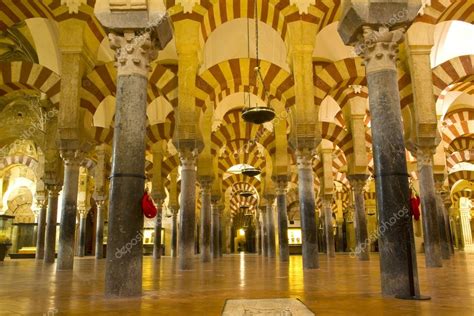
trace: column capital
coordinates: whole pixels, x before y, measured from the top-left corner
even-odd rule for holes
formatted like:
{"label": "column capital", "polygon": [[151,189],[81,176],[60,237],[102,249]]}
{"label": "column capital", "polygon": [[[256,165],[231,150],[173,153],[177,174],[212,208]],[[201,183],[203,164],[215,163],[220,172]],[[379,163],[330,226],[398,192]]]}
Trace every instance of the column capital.
{"label": "column capital", "polygon": [[97,208],[101,208],[105,207],[106,200],[104,199],[96,199],[95,201]]}
{"label": "column capital", "polygon": [[274,179],[273,179],[276,184],[275,190],[277,195],[284,195],[287,193],[288,185],[288,176],[284,175],[279,175],[281,176],[275,176]]}
{"label": "column capital", "polygon": [[57,197],[62,189],[62,185],[60,184],[46,184],[46,188],[48,191],[49,198],[50,197]]}
{"label": "column capital", "polygon": [[85,207],[78,207],[77,209],[78,213],[81,217],[85,217],[88,214],[89,210]]}
{"label": "column capital", "polygon": [[331,207],[333,198],[333,196],[329,194],[325,194],[321,196],[322,207]]}
{"label": "column capital", "polygon": [[434,156],[436,150],[435,148],[427,147],[418,147],[416,151],[416,155],[417,163],[418,167],[425,166],[432,166],[433,164],[433,154]]}
{"label": "column capital", "polygon": [[65,165],[68,166],[75,166],[79,167],[79,166],[83,159],[85,154],[84,152],[78,149],[63,148],[60,151],[61,158],[63,159]]}
{"label": "column capital", "polygon": [[398,59],[399,45],[404,39],[405,27],[402,27],[392,30],[385,26],[378,26],[378,30],[376,27],[366,25],[362,27],[363,29],[362,35],[359,36],[359,40],[355,47],[357,54],[363,57],[367,74],[383,70],[395,70],[396,72],[397,67],[396,63]]}
{"label": "column capital", "polygon": [[196,148],[194,148],[186,146],[182,146],[182,147],[178,149],[179,157],[182,170],[195,170],[196,168],[196,161],[198,154],[198,152]]}
{"label": "column capital", "polygon": [[210,194],[210,192],[212,185],[213,177],[211,176],[200,176],[199,175],[198,180],[201,186],[201,190],[207,194]]}
{"label": "column capital", "polygon": [[352,174],[354,175],[349,175],[348,178],[351,185],[351,186],[356,194],[360,194],[363,193],[363,190],[366,184],[367,178],[368,180],[368,175],[366,174]]}
{"label": "column capital", "polygon": [[307,169],[312,171],[312,164],[314,152],[313,148],[306,147],[306,148],[297,149],[296,151],[297,165],[298,169]]}

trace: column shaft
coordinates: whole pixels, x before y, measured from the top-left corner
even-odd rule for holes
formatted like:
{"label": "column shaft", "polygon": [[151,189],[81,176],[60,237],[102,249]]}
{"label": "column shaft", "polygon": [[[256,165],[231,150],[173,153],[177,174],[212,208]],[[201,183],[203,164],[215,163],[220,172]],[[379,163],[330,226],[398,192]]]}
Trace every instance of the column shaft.
{"label": "column shaft", "polygon": [[104,227],[104,211],[105,201],[101,200],[97,200],[99,201],[96,201],[97,207],[96,231],[95,255],[96,259],[104,259],[103,250]]}
{"label": "column shaft", "polygon": [[274,221],[273,208],[272,204],[274,199],[274,196],[270,197],[272,198],[267,198],[266,214],[267,218],[268,251],[268,257],[272,258],[276,257],[275,233],[275,226]]}
{"label": "column shaft", "polygon": [[147,77],[136,74],[119,75],[117,79],[117,88],[115,126],[113,143],[112,174],[110,187],[107,255],[105,279],[105,292],[108,297],[122,297],[139,296],[142,292],[142,261],[143,213],[139,205],[144,193],[145,145],[146,114],[147,98]]}
{"label": "column shaft", "polygon": [[177,257],[177,246],[178,232],[177,215],[177,211],[173,210],[172,209],[173,214],[172,219],[172,228],[171,247],[171,257]]}
{"label": "column shaft", "polygon": [[211,232],[211,249],[212,257],[216,259],[219,255],[219,207],[216,205],[212,207],[212,211]]}
{"label": "column shaft", "polygon": [[332,215],[332,196],[331,195],[327,196],[323,196],[322,201],[322,208],[324,213],[325,225],[326,248],[326,252],[328,257],[335,257],[335,244],[333,228]]}
{"label": "column shaft", "polygon": [[74,156],[78,153],[75,151],[67,151],[60,153],[63,155],[64,163],[64,182],[62,198],[62,205],[60,229],[58,255],[57,266],[57,270],[72,270],[74,263],[75,229],[76,231],[77,201],[80,160]]}
{"label": "column shaft", "polygon": [[206,262],[211,261],[211,220],[212,212],[211,207],[210,182],[206,182],[202,181],[202,192],[201,199],[202,197],[201,210],[201,240],[200,245],[201,257],[201,261]]}
{"label": "column shaft", "polygon": [[45,246],[44,263],[54,263],[56,254],[55,247],[56,249],[56,231],[57,217],[58,199],[59,187],[56,189],[48,189],[48,200],[47,217],[47,221],[45,237]]}
{"label": "column shaft", "polygon": [[45,239],[46,217],[46,205],[43,200],[41,205],[40,203],[40,208],[38,218],[37,232],[36,247],[36,257],[35,255],[36,260],[42,260],[44,259],[45,247]]}
{"label": "column shaft", "polygon": [[317,231],[315,215],[315,203],[313,183],[313,172],[311,164],[312,158],[311,154],[308,149],[303,152],[297,152],[298,178],[299,201],[300,205],[300,211],[302,235],[302,245],[303,267],[305,269],[312,269],[319,268],[318,249]]}
{"label": "column shaft", "polygon": [[354,208],[356,243],[356,248],[355,253],[360,261],[365,261],[369,260],[370,245],[368,237],[366,216],[365,207],[364,193],[363,188],[365,184],[367,177],[366,175],[352,175],[348,177],[350,177],[351,185],[353,190],[354,198]]}
{"label": "column shaft", "polygon": [[261,230],[261,236],[262,248],[262,252],[265,257],[268,257],[268,245],[267,226],[267,219],[266,214],[264,210],[261,210],[262,223]]}
{"label": "column shaft", "polygon": [[158,202],[158,208],[159,208],[155,221],[155,225],[154,230],[155,236],[153,250],[153,258],[156,259],[160,259],[162,254],[162,242],[161,238],[162,226],[162,215],[161,204],[162,203]]}
{"label": "column shaft", "polygon": [[79,249],[78,256],[80,257],[84,257],[85,255],[85,249],[86,229],[86,225],[87,213],[85,213],[85,214],[81,212],[80,217],[79,230],[80,234],[79,239]]}

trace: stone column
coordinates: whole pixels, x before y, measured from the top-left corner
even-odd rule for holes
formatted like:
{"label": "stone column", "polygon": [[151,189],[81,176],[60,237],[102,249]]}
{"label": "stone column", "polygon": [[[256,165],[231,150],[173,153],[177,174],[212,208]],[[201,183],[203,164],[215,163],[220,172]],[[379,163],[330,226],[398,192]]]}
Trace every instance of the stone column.
{"label": "stone column", "polygon": [[37,261],[45,259],[44,258],[45,246],[45,239],[46,217],[46,212],[47,202],[42,196],[42,200],[38,199],[37,201],[37,205],[39,209],[37,224],[36,252],[35,258]]}
{"label": "stone column", "polygon": [[48,195],[48,199],[47,220],[45,238],[45,246],[44,263],[54,263],[56,254],[55,247],[56,249],[56,229],[57,219],[58,197],[59,193],[61,189],[61,185],[47,185]]}
{"label": "stone column", "polygon": [[219,214],[219,224],[218,229],[219,233],[218,234],[219,240],[218,253],[219,257],[222,257],[223,255],[223,247],[224,235],[224,231],[223,227],[225,226],[223,220],[223,208],[221,208]]}
{"label": "stone column", "polygon": [[434,152],[429,149],[418,149],[416,155],[420,189],[421,206],[424,244],[426,267],[442,267],[442,260],[440,242],[437,208],[433,174],[433,164],[432,160]]}
{"label": "stone column", "polygon": [[109,34],[111,48],[116,51],[117,81],[116,108],[111,179],[109,198],[108,244],[105,279],[105,294],[109,297],[128,297],[142,295],[142,260],[143,214],[140,208],[140,202],[144,192],[146,114],[149,64],[156,56],[155,44],[149,32],[136,36],[134,31],[126,31],[121,35]]}
{"label": "stone column", "polygon": [[288,219],[286,198],[287,188],[287,181],[286,177],[277,180],[276,192],[277,194],[277,201],[278,223],[279,249],[280,261],[285,262],[289,261],[289,255],[288,232]]}
{"label": "stone column", "polygon": [[262,246],[261,235],[262,237],[261,230],[261,225],[260,225],[258,212],[257,210],[256,227],[256,253],[259,255],[263,254],[262,253]]}
{"label": "stone column", "polygon": [[170,206],[170,209],[172,213],[172,228],[171,247],[171,257],[177,257],[177,253],[178,233],[178,228],[177,221],[178,209],[172,208]]}
{"label": "stone column", "polygon": [[157,208],[157,215],[155,221],[154,233],[155,235],[153,249],[153,258],[156,260],[161,258],[162,252],[162,241],[161,237],[162,227],[162,220],[163,216],[162,207],[163,202],[162,198],[160,194],[153,194],[153,198],[156,204]]}
{"label": "stone column", "polygon": [[180,216],[178,256],[179,262],[179,268],[182,270],[190,270],[193,268],[193,264],[195,240],[195,195],[196,173],[196,158],[197,154],[194,148],[190,146],[181,148],[179,153],[181,166],[181,184],[180,207]]}
{"label": "stone column", "polygon": [[266,258],[268,255],[268,247],[267,228],[267,224],[265,208],[263,207],[260,208],[261,224],[261,243],[262,253]]}
{"label": "stone column", "polygon": [[64,162],[64,182],[62,198],[62,205],[58,253],[57,270],[72,270],[74,263],[74,256],[75,236],[77,212],[77,198],[78,192],[79,170],[83,153],[76,149],[61,149],[61,156]]}
{"label": "stone column", "polygon": [[357,244],[355,252],[359,260],[364,261],[369,260],[370,245],[368,237],[366,217],[365,207],[364,192],[364,187],[366,183],[368,176],[364,174],[358,174],[356,175],[349,175],[349,179],[352,189],[354,197],[354,209],[356,242]]}
{"label": "stone column", "polygon": [[80,257],[84,257],[85,255],[85,249],[86,229],[86,223],[88,211],[85,209],[79,209],[79,247],[78,256]]}
{"label": "stone column", "polygon": [[[378,213],[381,279],[382,295],[412,298],[419,296],[417,269],[412,222],[410,211],[408,178],[401,115],[397,68],[396,62],[399,45],[403,39],[405,30],[401,28],[391,30],[384,26],[375,26],[381,23],[374,15],[377,10],[371,2],[366,2],[364,8],[370,12],[369,20],[361,22],[369,25],[360,26],[364,34],[358,34],[359,30],[354,24],[353,15],[362,14],[357,6],[352,6],[340,22],[338,31],[346,44],[353,44],[360,40],[355,50],[364,57],[369,94],[369,103],[371,115],[372,138]],[[400,1],[400,9],[407,10],[407,3]],[[396,13],[395,8],[387,12]],[[412,14],[411,9],[406,13]]]}
{"label": "stone column", "polygon": [[300,209],[302,236],[302,245],[303,267],[305,269],[314,269],[319,268],[318,250],[317,231],[315,215],[314,178],[313,180],[312,159],[312,152],[310,148],[299,150],[296,153],[297,158],[298,176],[298,186]]}
{"label": "stone column", "polygon": [[272,258],[276,257],[275,233],[275,228],[273,210],[273,201],[275,200],[275,196],[273,195],[266,195],[265,197],[267,201],[266,208],[266,212],[265,214],[267,218],[267,235],[268,253],[268,257]]}
{"label": "stone column", "polygon": [[335,257],[335,245],[333,228],[332,215],[332,203],[333,199],[332,195],[322,195],[322,210],[324,214],[324,218],[326,243],[326,252],[328,257]]}
{"label": "stone column", "polygon": [[449,210],[451,206],[451,200],[449,191],[445,190],[441,191],[441,201],[445,220],[447,239],[450,252],[451,255],[454,255],[453,235],[450,223],[450,217]]}
{"label": "stone column", "polygon": [[213,258],[218,258],[219,256],[219,247],[220,243],[219,238],[219,225],[220,227],[219,218],[219,214],[222,207],[221,205],[217,204],[217,201],[216,201],[212,203],[212,209],[211,230],[211,253]]}
{"label": "stone column", "polygon": [[209,262],[211,259],[211,212],[211,191],[212,177],[200,177],[201,189],[201,199],[202,197],[201,206],[201,232],[200,236],[201,238],[200,242],[201,260],[203,262]]}
{"label": "stone column", "polygon": [[444,182],[444,175],[434,175],[435,179],[435,192],[437,211],[437,219],[440,237],[441,253],[443,259],[449,259],[451,255],[450,243],[449,222],[448,216],[445,208],[442,196],[444,192],[443,186]]}
{"label": "stone column", "polygon": [[95,251],[95,255],[96,259],[104,259],[103,250],[104,229],[105,207],[105,200],[96,200],[97,213],[96,224],[96,234]]}

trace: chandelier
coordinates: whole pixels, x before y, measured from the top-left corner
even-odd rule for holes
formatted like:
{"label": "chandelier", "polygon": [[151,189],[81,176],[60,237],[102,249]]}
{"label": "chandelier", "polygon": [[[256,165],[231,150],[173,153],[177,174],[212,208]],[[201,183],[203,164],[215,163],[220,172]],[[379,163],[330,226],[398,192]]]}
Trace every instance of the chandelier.
{"label": "chandelier", "polygon": [[[252,108],[251,103],[250,92],[247,92],[247,99],[249,100],[245,100],[246,107],[242,111],[242,117],[246,122],[256,124],[262,124],[270,121],[275,118],[275,111],[271,107],[267,106],[259,106],[256,100],[255,105]],[[259,43],[258,16],[258,2],[254,0],[255,16],[254,14],[255,22],[256,48],[256,67],[254,68],[255,72],[255,86],[257,86],[259,81],[261,83],[264,97],[267,101],[269,100],[265,86],[263,78],[260,71],[259,48]],[[249,17],[247,20],[248,54],[249,59],[250,58],[250,54]]]}

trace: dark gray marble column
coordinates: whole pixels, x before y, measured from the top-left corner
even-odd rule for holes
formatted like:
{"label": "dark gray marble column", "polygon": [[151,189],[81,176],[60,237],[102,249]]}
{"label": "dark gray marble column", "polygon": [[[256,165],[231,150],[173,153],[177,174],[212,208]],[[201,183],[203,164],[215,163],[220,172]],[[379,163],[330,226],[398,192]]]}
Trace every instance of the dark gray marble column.
{"label": "dark gray marble column", "polygon": [[303,267],[305,269],[314,269],[319,268],[318,248],[317,231],[315,215],[314,178],[313,180],[312,159],[312,148],[305,148],[307,149],[297,150],[296,154],[297,158],[298,176],[298,186],[300,210],[302,237],[302,245]]}
{"label": "dark gray marble column", "polygon": [[335,245],[333,225],[332,209],[332,205],[333,199],[332,195],[324,195],[322,198],[322,210],[324,214],[325,233],[326,245],[326,253],[329,258],[335,257]]}
{"label": "dark gray marble column", "polygon": [[256,225],[256,253],[259,255],[263,254],[262,253],[262,249],[261,232],[261,227],[260,223],[258,219],[258,215],[257,214]]}
{"label": "dark gray marble column", "polygon": [[354,197],[354,209],[356,242],[356,246],[355,253],[359,260],[364,261],[369,260],[370,244],[368,237],[366,216],[364,194],[364,188],[368,176],[364,174],[359,174],[357,175],[349,175],[349,179],[352,189]]}
{"label": "dark gray marble column", "polygon": [[219,256],[219,243],[220,245],[219,238],[219,214],[221,207],[221,206],[213,202],[212,206],[212,210],[211,229],[211,253],[213,258],[218,258]]}
{"label": "dark gray marble column", "polygon": [[43,199],[41,200],[37,200],[37,204],[39,209],[37,224],[36,252],[35,258],[37,261],[45,259],[44,258],[45,246],[45,239],[46,217],[47,204],[46,201]]}
{"label": "dark gray marble column", "polygon": [[211,259],[211,219],[212,215],[211,204],[211,191],[212,177],[200,177],[201,189],[201,227],[200,242],[201,262],[209,262]]}
{"label": "dark gray marble column", "polygon": [[267,220],[265,207],[261,207],[260,210],[261,220],[262,218],[261,225],[261,234],[262,250],[262,254],[266,257],[268,257],[268,245],[267,226]]}
{"label": "dark gray marble column", "polygon": [[154,199],[157,205],[158,211],[157,215],[155,219],[154,233],[155,235],[153,249],[153,258],[156,260],[160,259],[162,254],[162,241],[161,237],[162,227],[162,204],[163,202],[160,196],[155,196]]}
{"label": "dark gray marble column", "polygon": [[268,257],[272,258],[276,257],[275,228],[273,209],[273,203],[275,199],[275,195],[266,195],[265,197],[267,201],[266,209],[267,223],[268,253]]}
{"label": "dark gray marble column", "polygon": [[448,218],[445,208],[442,196],[444,192],[443,183],[444,185],[444,174],[439,175],[434,175],[435,179],[436,201],[437,209],[438,225],[440,238],[441,250],[441,254],[443,259],[449,259],[451,255],[450,243],[449,230],[449,223],[447,222]]}
{"label": "dark gray marble column", "polygon": [[84,210],[79,210],[80,217],[79,218],[79,247],[78,256],[80,257],[84,257],[85,255],[85,248],[86,230],[86,226],[87,212],[84,208]]}
{"label": "dark gray marble column", "polygon": [[421,207],[422,215],[421,219],[423,227],[423,233],[426,267],[442,267],[442,260],[438,220],[438,214],[434,184],[434,181],[432,164],[433,151],[429,149],[418,149],[417,154],[416,153],[420,189]]}
{"label": "dark gray marble column", "polygon": [[82,153],[78,150],[74,149],[70,150],[66,149],[61,149],[61,156],[64,161],[64,185],[62,195],[62,204],[58,252],[57,265],[57,270],[72,270],[74,263],[74,254],[76,225],[77,209],[77,204],[78,186],[80,161],[82,161]]}
{"label": "dark gray marble column", "polygon": [[219,213],[219,224],[218,228],[219,234],[218,232],[219,241],[218,252],[218,256],[221,257],[223,256],[223,237],[224,239],[223,230],[223,218],[222,209]]}
{"label": "dark gray marble column", "polygon": [[176,209],[170,207],[170,209],[172,213],[172,226],[171,249],[171,257],[177,257],[177,250],[178,232],[178,228],[177,219],[178,211],[177,207]]}
{"label": "dark gray marble column", "polygon": [[285,262],[289,261],[289,255],[288,232],[288,223],[287,204],[286,200],[287,188],[287,178],[281,178],[276,181],[277,183],[276,191],[277,195],[278,226],[279,246],[279,253],[280,261]]}
{"label": "dark gray marble column", "polygon": [[44,263],[54,263],[56,254],[55,247],[56,249],[56,229],[57,219],[58,199],[59,191],[61,190],[61,186],[57,185],[47,185],[48,195],[48,199],[47,220],[45,238],[45,246]]}
{"label": "dark gray marble column", "polygon": [[442,192],[441,190],[441,195],[443,206],[443,210],[445,219],[445,223],[446,227],[445,227],[448,240],[448,244],[451,256],[452,255],[454,255],[453,235],[450,223],[450,216],[449,211],[452,203],[451,200],[449,191],[445,190],[443,190]]}
{"label": "dark gray marble column", "polygon": [[364,57],[369,94],[369,103],[371,115],[372,139],[376,189],[376,197],[378,212],[378,224],[382,295],[390,296],[413,297],[419,294],[419,288],[412,222],[410,211],[408,177],[406,161],[406,155],[401,118],[400,99],[398,85],[398,78],[396,62],[399,44],[404,40],[404,29],[397,29],[392,31],[382,26],[373,29],[368,26],[364,26],[362,40],[356,50]]}
{"label": "dark gray marble column", "polygon": [[190,146],[186,147],[184,146],[180,149],[181,177],[180,212],[179,240],[178,251],[179,268],[182,270],[191,270],[193,267],[193,260],[195,252],[195,201],[196,169],[196,149]]}
{"label": "dark gray marble column", "polygon": [[95,255],[96,259],[104,259],[103,250],[104,229],[105,207],[105,200],[96,200],[97,211],[96,226],[96,234],[95,251]]}

